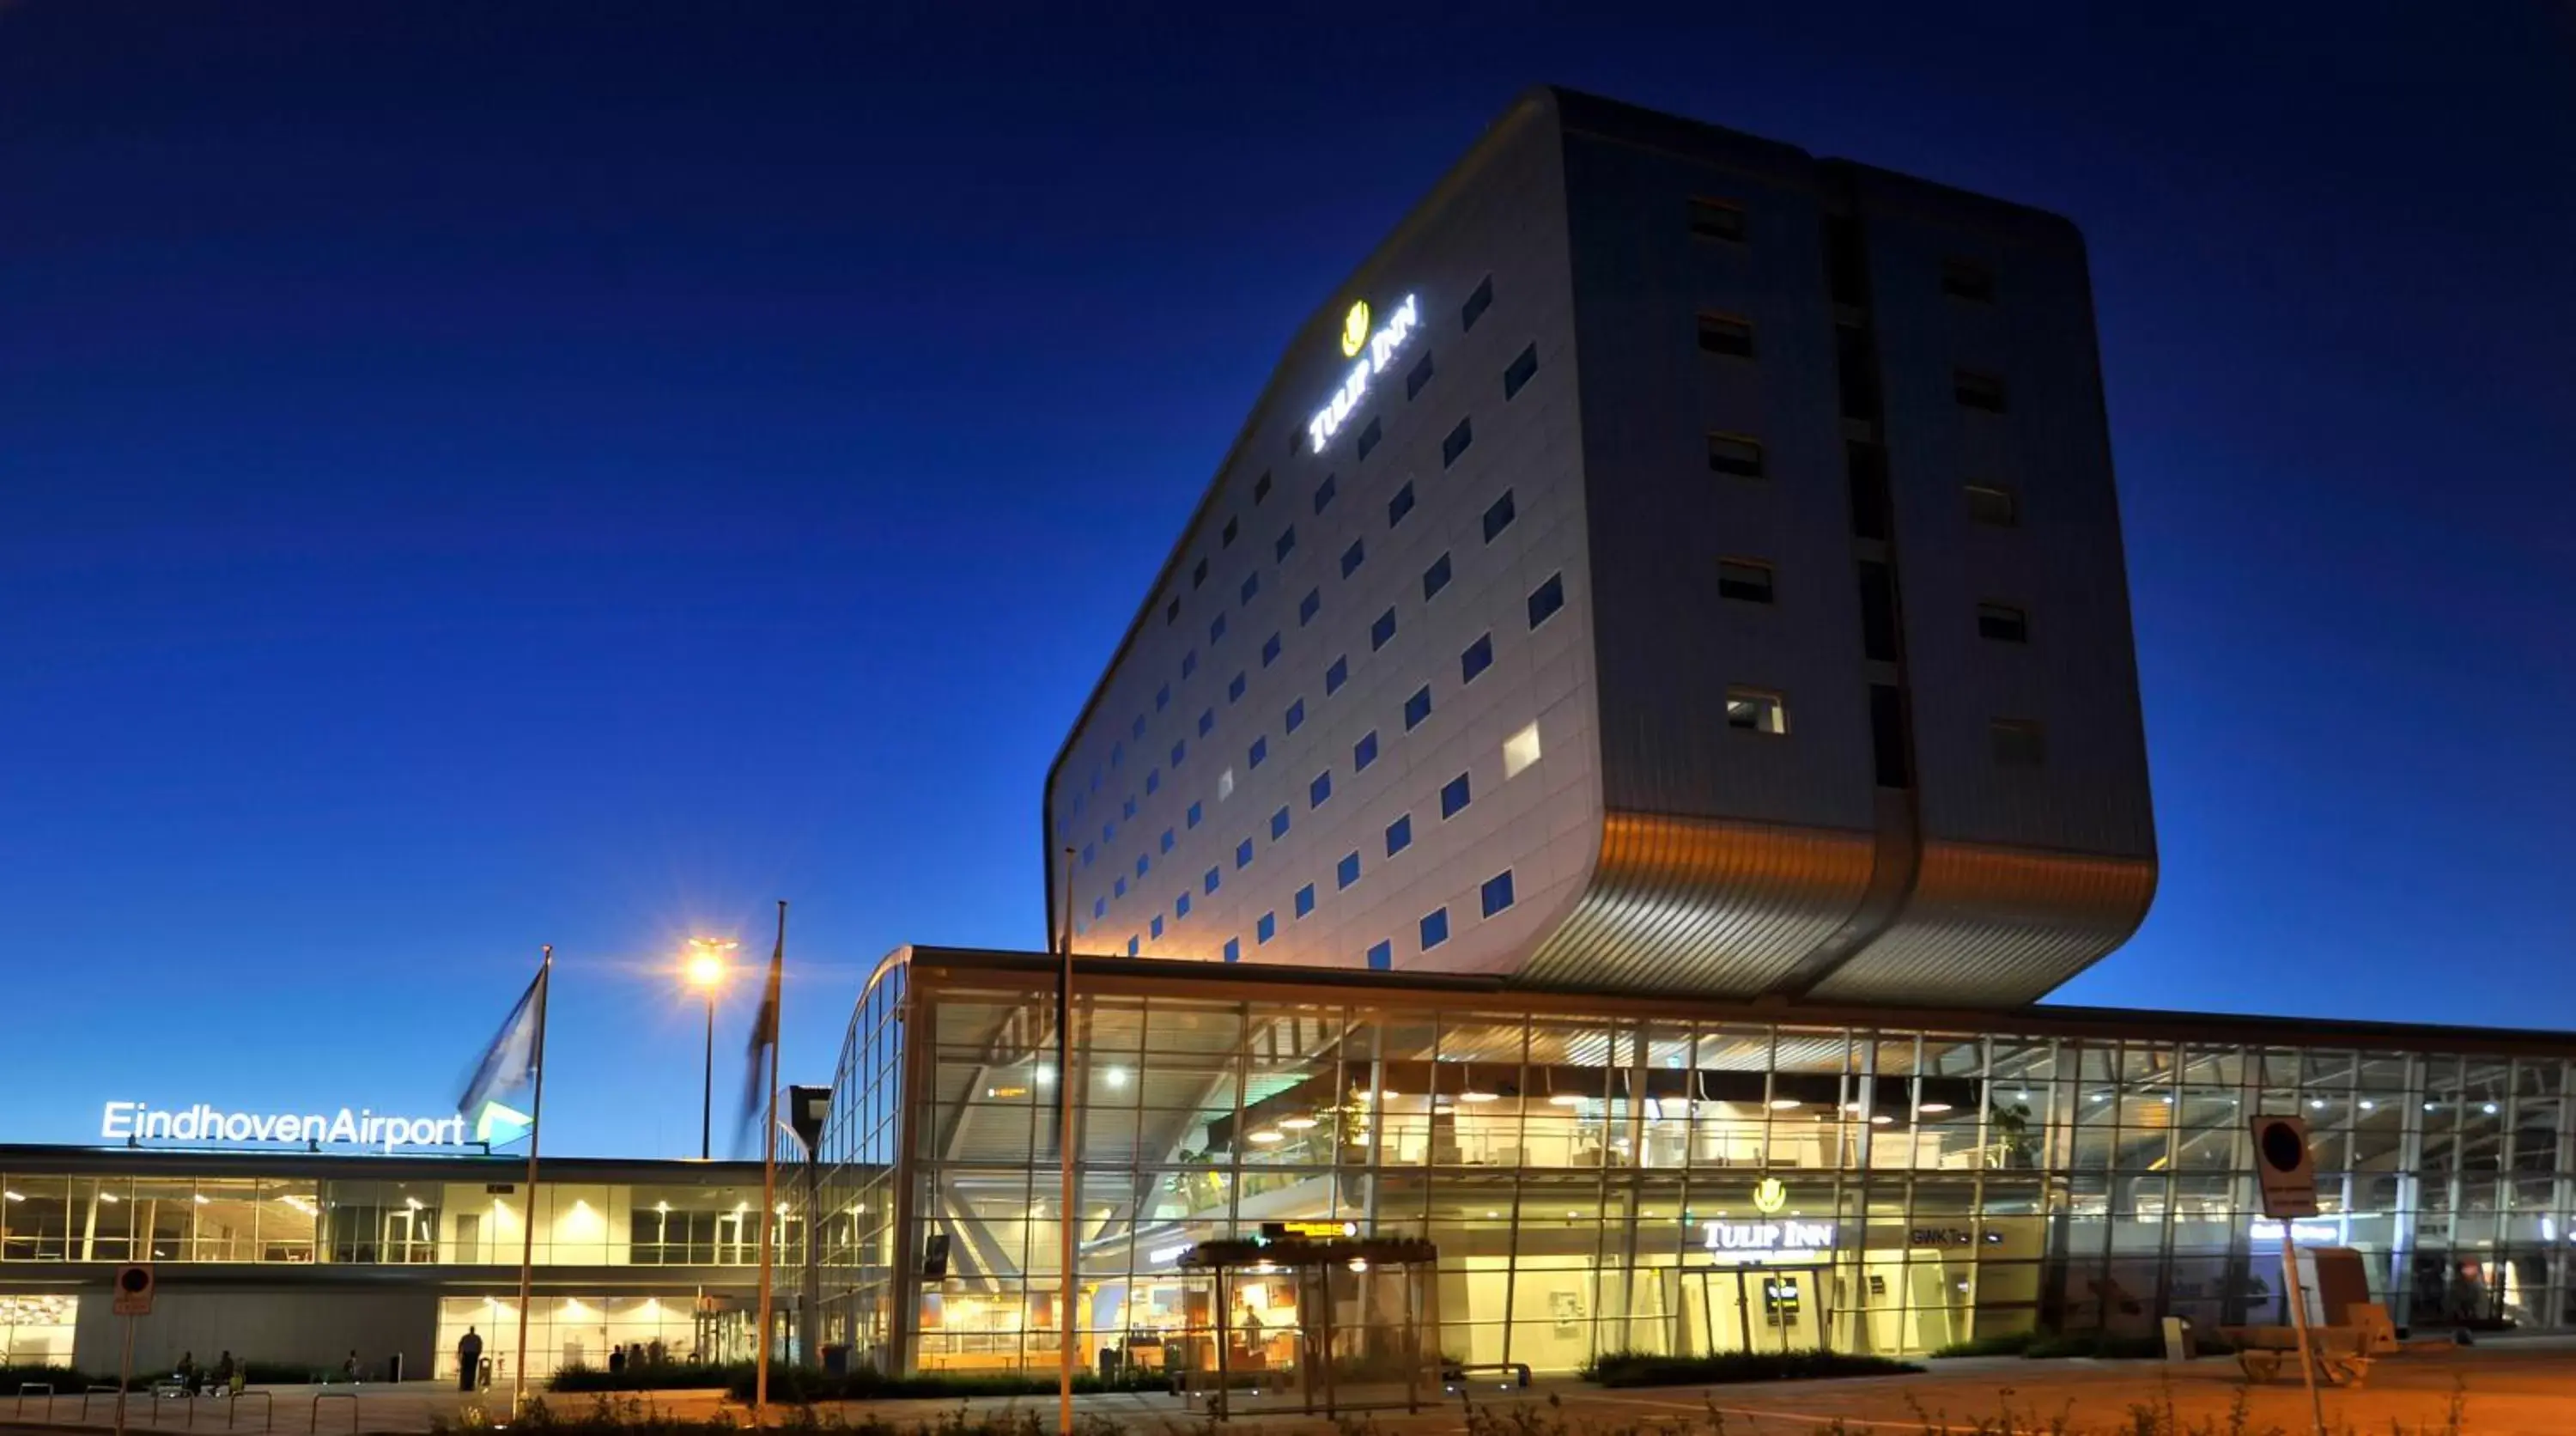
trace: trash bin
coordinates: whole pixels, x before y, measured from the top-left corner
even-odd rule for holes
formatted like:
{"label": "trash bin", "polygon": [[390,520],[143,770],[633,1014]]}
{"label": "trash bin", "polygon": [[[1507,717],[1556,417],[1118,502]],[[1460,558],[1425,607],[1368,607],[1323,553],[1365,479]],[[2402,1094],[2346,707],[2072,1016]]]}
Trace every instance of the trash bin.
{"label": "trash bin", "polygon": [[386,1380],[391,1383],[398,1384],[403,1380],[403,1354],[397,1350],[388,1357],[386,1365]]}
{"label": "trash bin", "polygon": [[1113,1346],[1100,1348],[1098,1356],[1098,1374],[1104,1384],[1113,1383],[1118,1379],[1122,1368],[1123,1354],[1120,1348]]}
{"label": "trash bin", "polygon": [[486,1356],[479,1359],[476,1377],[476,1390],[487,1390],[491,1388],[493,1369],[492,1357]]}
{"label": "trash bin", "polygon": [[2186,1318],[2167,1316],[2161,1321],[2166,1360],[2176,1362],[2188,1361],[2195,1358],[2196,1350],[2192,1323]]}

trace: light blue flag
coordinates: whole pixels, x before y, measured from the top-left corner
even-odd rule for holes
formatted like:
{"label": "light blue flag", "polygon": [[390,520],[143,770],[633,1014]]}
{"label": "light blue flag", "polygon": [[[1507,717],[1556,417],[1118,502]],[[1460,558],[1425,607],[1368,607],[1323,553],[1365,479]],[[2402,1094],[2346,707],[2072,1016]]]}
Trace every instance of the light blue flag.
{"label": "light blue flag", "polygon": [[534,1082],[542,1056],[542,1013],[546,975],[543,968],[505,1020],[473,1072],[459,1102],[458,1110],[480,1129],[486,1107],[500,1107],[498,1099],[512,1095]]}

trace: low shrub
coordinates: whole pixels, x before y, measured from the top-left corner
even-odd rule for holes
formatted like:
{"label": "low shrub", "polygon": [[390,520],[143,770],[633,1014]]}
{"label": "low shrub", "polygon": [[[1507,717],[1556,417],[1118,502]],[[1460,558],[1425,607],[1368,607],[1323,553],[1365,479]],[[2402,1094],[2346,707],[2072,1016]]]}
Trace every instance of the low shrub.
{"label": "low shrub", "polygon": [[1925,1369],[1912,1363],[1867,1355],[1817,1351],[1781,1353],[1726,1353],[1690,1358],[1631,1352],[1604,1353],[1581,1372],[1584,1379],[1609,1387],[1729,1383],[1777,1380],[1816,1379],[1918,1373]]}
{"label": "low shrub", "polygon": [[1931,1351],[1928,1355],[1934,1359],[1988,1356],[2021,1355],[2042,1335],[2035,1331],[1993,1334],[1948,1344]]}
{"label": "low shrub", "polygon": [[[1053,1375],[1010,1373],[968,1375],[935,1373],[895,1377],[864,1366],[840,1375],[802,1368],[773,1365],[768,1380],[771,1401],[793,1403],[911,1399],[955,1399],[1056,1394],[1059,1382]],[[1159,1372],[1136,1370],[1106,1380],[1092,1372],[1077,1373],[1072,1384],[1077,1395],[1109,1391],[1168,1391],[1170,1380]],[[748,1362],[726,1368],[728,1394],[737,1401],[751,1400],[755,1376]],[[1247,1385],[1259,1379],[1249,1373],[1238,1373],[1235,1384]]]}
{"label": "low shrub", "polygon": [[[750,1389],[753,1369],[751,1362],[715,1364],[664,1361],[657,1363],[632,1363],[616,1371],[584,1365],[561,1367],[547,1383],[550,1390],[565,1393],[586,1393],[727,1388],[739,1380],[745,1392]],[[779,1369],[773,1367],[772,1384],[777,1385]]]}

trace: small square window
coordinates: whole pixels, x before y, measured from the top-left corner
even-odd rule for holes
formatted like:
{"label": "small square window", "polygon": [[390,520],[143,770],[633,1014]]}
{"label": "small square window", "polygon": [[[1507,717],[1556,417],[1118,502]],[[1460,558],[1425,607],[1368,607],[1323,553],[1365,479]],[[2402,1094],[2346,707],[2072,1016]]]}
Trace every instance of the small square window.
{"label": "small square window", "polygon": [[1347,681],[1348,670],[1346,657],[1337,657],[1326,670],[1324,679],[1327,695],[1332,695]]}
{"label": "small square window", "polygon": [[2027,613],[2019,607],[1995,603],[1980,603],[1977,608],[1977,628],[1981,638],[2001,642],[2027,644],[2029,637]]}
{"label": "small square window", "polygon": [[1274,544],[1274,560],[1283,561],[1296,547],[1296,532],[1293,525],[1280,534]]}
{"label": "small square window", "polygon": [[1275,841],[1284,837],[1291,828],[1291,816],[1289,808],[1283,805],[1273,813],[1270,823],[1270,837]]}
{"label": "small square window", "polygon": [[1203,889],[1206,893],[1212,894],[1218,890],[1221,879],[1221,870],[1216,867],[1211,867],[1204,873],[1202,881]]}
{"label": "small square window", "polygon": [[1441,813],[1444,820],[1453,816],[1472,802],[1469,775],[1462,773],[1443,786],[1440,799]]}
{"label": "small square window", "polygon": [[1211,733],[1215,725],[1215,716],[1212,707],[1202,711],[1197,722],[1197,731],[1200,736],[1205,737]]}
{"label": "small square window", "polygon": [[1229,682],[1227,689],[1229,701],[1239,701],[1245,694],[1248,683],[1247,673],[1239,671]]}
{"label": "small square window", "polygon": [[1738,357],[1751,358],[1755,355],[1754,329],[1751,321],[1737,315],[1703,312],[1697,316],[1698,346],[1702,352]]}
{"label": "small square window", "polygon": [[1256,505],[1265,500],[1273,487],[1272,475],[1266,471],[1256,479],[1252,489],[1252,497]]}
{"label": "small square window", "polygon": [[1771,604],[1774,600],[1775,581],[1774,571],[1768,564],[1749,560],[1720,560],[1718,566],[1719,593],[1722,598],[1752,603]]}
{"label": "small square window", "polygon": [[1525,348],[1509,365],[1503,374],[1503,389],[1507,402],[1515,396],[1537,372],[1537,359],[1534,343]]}
{"label": "small square window", "polygon": [[1391,858],[1411,845],[1412,837],[1409,813],[1399,818],[1385,828],[1385,852]]}
{"label": "small square window", "polygon": [[1420,947],[1427,951],[1440,945],[1448,939],[1448,915],[1444,907],[1423,916],[1419,922]]}
{"label": "small square window", "polygon": [[1180,601],[1177,597],[1167,602],[1166,613],[1166,625],[1176,623],[1180,610]]}
{"label": "small square window", "polygon": [[1105,917],[1107,898],[1096,898],[1092,911],[1094,919],[1099,919]]}
{"label": "small square window", "polygon": [[1707,437],[1708,466],[1712,472],[1746,478],[1761,478],[1765,476],[1764,449],[1758,441],[1739,435],[1712,432]]}
{"label": "small square window", "polygon": [[1378,736],[1375,730],[1371,730],[1355,743],[1353,749],[1353,759],[1355,771],[1363,771],[1376,760],[1379,750]]}
{"label": "small square window", "polygon": [[1126,945],[1126,956],[1133,958],[1138,956],[1140,951],[1140,939],[1132,934]]}
{"label": "small square window", "polygon": [[1336,866],[1337,889],[1346,889],[1355,884],[1361,876],[1361,867],[1359,855],[1355,851],[1345,855]]}
{"label": "small square window", "polygon": [[1788,732],[1785,705],[1779,693],[1731,686],[1726,695],[1727,722],[1730,729],[1782,736]]}
{"label": "small square window", "polygon": [[1369,453],[1378,445],[1382,438],[1382,425],[1378,418],[1373,417],[1358,435],[1356,442],[1356,458],[1364,461]]}
{"label": "small square window", "polygon": [[1110,768],[1114,771],[1123,764],[1124,748],[1123,742],[1113,742],[1109,763]]}
{"label": "small square window", "polygon": [[1166,708],[1171,700],[1171,687],[1166,683],[1158,689],[1155,699],[1155,707],[1158,712]]}
{"label": "small square window", "polygon": [[1689,229],[1692,237],[1741,243],[1746,239],[1745,213],[1741,206],[1732,201],[1710,198],[1692,198],[1689,210]]}
{"label": "small square window", "polygon": [[2000,376],[1962,369],[1954,372],[1954,395],[1960,406],[1996,413],[2003,413],[2007,408],[2004,382]]}
{"label": "small square window", "polygon": [[1423,596],[1427,602],[1450,584],[1452,574],[1452,562],[1450,554],[1444,553],[1425,570],[1422,579]]}
{"label": "small square window", "polygon": [[1982,303],[1991,303],[1995,296],[1993,271],[1979,261],[1955,257],[1944,260],[1942,267],[1941,287],[1945,295]]}
{"label": "small square window", "polygon": [[1381,941],[1368,948],[1366,955],[1367,968],[1376,971],[1390,971],[1392,967],[1391,942]]}
{"label": "small square window", "polygon": [[1181,765],[1185,758],[1187,750],[1186,740],[1175,742],[1170,753],[1170,765],[1176,769]]}
{"label": "small square window", "polygon": [[1140,878],[1146,876],[1149,870],[1149,855],[1140,854],[1136,862],[1136,875]]}
{"label": "small square window", "polygon": [[1223,946],[1223,960],[1227,963],[1238,963],[1241,957],[1240,940],[1236,938],[1229,938]]}
{"label": "small square window", "polygon": [[1435,371],[1432,353],[1425,352],[1408,374],[1406,389],[1408,401],[1415,398],[1433,377]]}
{"label": "small square window", "polygon": [[1174,829],[1167,828],[1160,833],[1159,844],[1160,851],[1167,854],[1173,850],[1176,840]]}
{"label": "small square window", "polygon": [[1175,904],[1175,919],[1185,918],[1189,914],[1191,902],[1191,895],[1185,891],[1177,896]]}
{"label": "small square window", "polygon": [[1397,625],[1395,611],[1389,607],[1371,626],[1371,651],[1381,650],[1396,635]]}
{"label": "small square window", "polygon": [[1301,698],[1293,701],[1284,714],[1284,731],[1293,734],[1305,721],[1305,707]]}
{"label": "small square window", "polygon": [[1404,708],[1404,720],[1406,731],[1411,731],[1425,721],[1432,711],[1432,700],[1429,688],[1426,684],[1407,699]]}
{"label": "small square window", "polygon": [[1185,826],[1193,830],[1201,823],[1203,815],[1203,804],[1194,801],[1185,812]]}
{"label": "small square window", "polygon": [[1470,295],[1461,309],[1462,331],[1470,331],[1490,306],[1494,298],[1492,278],[1488,275]]}
{"label": "small square window", "polygon": [[1564,607],[1564,590],[1561,573],[1552,575],[1527,597],[1528,625],[1534,630]]}
{"label": "small square window", "polygon": [[1194,648],[1186,652],[1182,661],[1181,669],[1182,677],[1186,679],[1194,675],[1198,665],[1198,656]]}
{"label": "small square window", "polygon": [[1263,913],[1256,923],[1256,943],[1265,944],[1273,940],[1276,934],[1276,922],[1275,911]]}
{"label": "small square window", "polygon": [[1122,811],[1122,818],[1131,819],[1136,816],[1137,808],[1136,800],[1132,797],[1123,800]]}
{"label": "small square window", "polygon": [[1160,768],[1149,769],[1145,784],[1145,793],[1150,796],[1158,792],[1160,784]]}
{"label": "small square window", "polygon": [[1462,684],[1470,683],[1493,663],[1493,652],[1490,634],[1481,636],[1461,653]]}
{"label": "small square window", "polygon": [[1444,440],[1442,446],[1443,468],[1453,466],[1473,442],[1472,419],[1463,417]]}
{"label": "small square window", "polygon": [[1298,607],[1298,618],[1301,627],[1306,626],[1316,617],[1320,610],[1320,589],[1311,589],[1300,601]]}
{"label": "small square window", "polygon": [[1355,539],[1345,551],[1340,560],[1341,575],[1347,579],[1363,564],[1365,556],[1364,540]]}
{"label": "small square window", "polygon": [[2015,490],[1997,485],[1969,483],[1964,488],[1969,516],[1974,523],[2001,528],[2018,527],[2018,505]]}
{"label": "small square window", "polygon": [[1235,855],[1236,866],[1239,870],[1250,865],[1254,857],[1254,842],[1248,838],[1239,842]]}
{"label": "small square window", "polygon": [[1260,575],[1257,571],[1247,576],[1240,588],[1240,603],[1247,605],[1259,591]]}
{"label": "small square window", "polygon": [[1302,918],[1311,914],[1315,905],[1315,886],[1310,883],[1299,888],[1294,895],[1293,908],[1295,917]]}
{"label": "small square window", "polygon": [[1328,770],[1315,776],[1310,783],[1310,809],[1321,807],[1331,797],[1332,787],[1330,774]]}
{"label": "small square window", "polygon": [[1999,766],[2038,767],[2045,759],[2044,729],[2038,721],[2015,719],[1994,719],[1991,724],[1991,738],[1994,760]]}
{"label": "small square window", "polygon": [[1282,653],[1282,635],[1275,632],[1264,641],[1261,651],[1261,664],[1266,668],[1275,663]]}
{"label": "small square window", "polygon": [[1196,562],[1193,570],[1192,581],[1193,590],[1203,585],[1208,577],[1209,569],[1209,561],[1203,558]]}
{"label": "small square window", "polygon": [[1147,725],[1145,717],[1140,713],[1134,718],[1131,729],[1131,736],[1140,740],[1144,737]]}
{"label": "small square window", "polygon": [[1254,740],[1247,750],[1247,768],[1257,769],[1266,758],[1266,736]]}
{"label": "small square window", "polygon": [[1413,486],[1408,481],[1390,499],[1388,505],[1388,520],[1390,528],[1397,526],[1415,508],[1415,496]]}
{"label": "small square window", "polygon": [[1096,845],[1087,844],[1082,848],[1081,859],[1082,866],[1086,868],[1092,866],[1096,855]]}
{"label": "small square window", "polygon": [[1321,514],[1331,504],[1337,493],[1337,476],[1328,475],[1315,491],[1313,499],[1313,509],[1316,514]]}
{"label": "small square window", "polygon": [[1481,909],[1483,917],[1490,918],[1511,907],[1515,900],[1512,870],[1507,869],[1482,883],[1480,891]]}
{"label": "small square window", "polygon": [[1516,520],[1516,507],[1513,492],[1507,489],[1484,513],[1482,523],[1484,541],[1489,544]]}
{"label": "small square window", "polygon": [[1506,739],[1503,748],[1504,775],[1507,781],[1537,762],[1542,753],[1539,725],[1534,721]]}
{"label": "small square window", "polygon": [[1219,614],[1212,619],[1209,630],[1210,641],[1212,645],[1223,638],[1227,630],[1227,619],[1225,615]]}
{"label": "small square window", "polygon": [[1239,533],[1239,523],[1235,518],[1229,517],[1221,531],[1221,548],[1228,547],[1235,541]]}
{"label": "small square window", "polygon": [[1114,880],[1113,887],[1113,897],[1123,899],[1127,890],[1127,880],[1123,875]]}

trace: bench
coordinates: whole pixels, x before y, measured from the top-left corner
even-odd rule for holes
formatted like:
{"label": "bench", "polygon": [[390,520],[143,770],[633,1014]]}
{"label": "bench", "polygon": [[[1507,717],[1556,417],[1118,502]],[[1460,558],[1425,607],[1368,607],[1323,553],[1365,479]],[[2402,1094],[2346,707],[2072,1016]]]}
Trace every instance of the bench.
{"label": "bench", "polygon": [[1442,1379],[1445,1385],[1462,1385],[1469,1373],[1494,1373],[1511,1378],[1519,1388],[1528,1388],[1531,1384],[1531,1368],[1525,1363],[1509,1362],[1469,1364],[1465,1363],[1445,1362],[1442,1367]]}
{"label": "bench", "polygon": [[[2365,1326],[2311,1327],[2308,1333],[2310,1363],[2317,1377],[2326,1384],[2360,1388],[2364,1383],[2378,1347],[2375,1332]],[[2220,1335],[2237,1346],[2239,1364],[2249,1380],[2268,1381],[2284,1376],[2297,1377],[2298,1333],[2292,1326],[2220,1327]]]}

